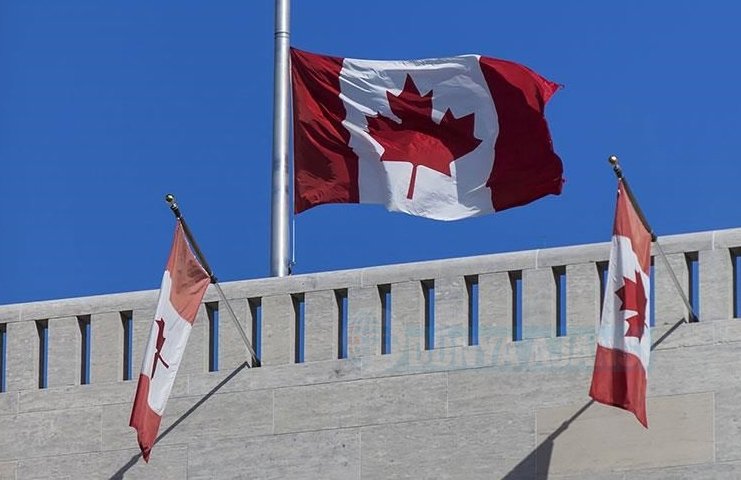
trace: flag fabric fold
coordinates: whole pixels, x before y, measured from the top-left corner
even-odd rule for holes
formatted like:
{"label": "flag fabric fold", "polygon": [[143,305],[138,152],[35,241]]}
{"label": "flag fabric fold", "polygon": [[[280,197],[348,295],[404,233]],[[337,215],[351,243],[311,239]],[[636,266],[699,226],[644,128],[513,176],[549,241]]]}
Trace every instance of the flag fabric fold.
{"label": "flag fabric fold", "polygon": [[186,239],[181,222],[178,220],[170,254],[163,277],[157,306],[144,356],[130,419],[130,426],[136,429],[138,442],[144,459],[148,462],[152,447],[156,439],[162,416],[176,376],[198,308],[210,282],[209,275],[194,255]]}
{"label": "flag fabric fold", "polygon": [[611,250],[600,325],[597,334],[597,347],[591,386],[589,394],[597,402],[618,407],[632,412],[644,427],[648,427],[646,404],[647,377],[651,344],[649,316],[651,233],[642,222],[621,179],[618,184],[618,193]]}
{"label": "flag fabric fold", "polygon": [[544,113],[545,104],[559,87],[526,67],[512,62],[474,55],[406,61],[377,61],[332,57],[291,49],[294,131],[294,184],[296,213],[326,203],[372,203],[385,205],[387,209],[440,220],[452,220],[485,214],[525,204],[547,195],[560,193],[563,185],[561,160],[554,152]]}

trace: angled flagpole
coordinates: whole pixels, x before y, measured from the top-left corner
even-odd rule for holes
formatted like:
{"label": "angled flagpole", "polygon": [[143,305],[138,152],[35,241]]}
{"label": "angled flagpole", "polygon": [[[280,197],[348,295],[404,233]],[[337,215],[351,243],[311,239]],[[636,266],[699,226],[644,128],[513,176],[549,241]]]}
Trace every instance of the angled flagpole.
{"label": "angled flagpole", "polygon": [[271,276],[282,277],[291,274],[289,254],[290,246],[289,163],[289,99],[290,77],[289,67],[290,29],[290,0],[275,0],[275,43],[273,125],[271,223]]}
{"label": "angled flagpole", "polygon": [[699,321],[697,316],[680,284],[676,275],[668,260],[667,256],[658,240],[658,237],[650,226],[631,190],[628,184],[627,180],[624,176],[617,156],[611,155],[608,159],[617,178],[622,181],[629,199],[642,222],[651,235],[652,240],[656,246],[660,257],[667,268],[674,285],[685,305],[690,316],[689,320],[685,319],[685,322],[690,323]]}
{"label": "angled flagpole", "polygon": [[216,277],[210,267],[204,255],[200,249],[190,229],[181,213],[175,198],[173,194],[166,194],[165,199],[176,218],[182,225],[184,233],[196,256],[208,275],[211,283],[216,289],[221,299],[226,306],[235,325],[245,345],[251,356],[251,366],[248,362],[248,366],[252,367],[257,366],[259,361],[253,348],[229,301],[226,297]]}

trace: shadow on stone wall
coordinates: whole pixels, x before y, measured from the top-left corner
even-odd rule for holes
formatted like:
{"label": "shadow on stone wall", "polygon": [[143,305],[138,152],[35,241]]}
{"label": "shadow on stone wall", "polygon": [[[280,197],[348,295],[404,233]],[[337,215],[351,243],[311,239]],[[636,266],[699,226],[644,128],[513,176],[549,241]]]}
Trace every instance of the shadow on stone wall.
{"label": "shadow on stone wall", "polygon": [[[534,450],[503,477],[503,480],[522,480],[535,478],[540,479],[547,478],[549,469],[552,452],[555,439],[562,433],[581,415],[594,403],[594,400],[591,400],[583,406],[572,416],[561,424],[561,426],[552,433]],[[533,470],[535,470],[535,477],[533,477]]]}
{"label": "shadow on stone wall", "polygon": [[[580,416],[596,401],[590,400],[575,413],[575,414],[565,421],[526,457],[521,461],[509,472],[503,478],[503,480],[509,480],[544,479],[548,477],[549,468],[555,439],[559,436]],[[670,328],[658,339],[651,345],[651,351],[655,350],[659,345],[684,323],[690,323],[683,317]]]}
{"label": "shadow on stone wall", "polygon": [[[233,371],[206,394],[163,432],[156,438],[154,445],[156,445],[167,435],[192,414],[203,404],[234,377],[245,368],[249,366],[248,362],[244,362]],[[124,478],[124,474],[138,462],[142,455],[140,453],[135,455],[110,478],[110,480],[120,480]]]}

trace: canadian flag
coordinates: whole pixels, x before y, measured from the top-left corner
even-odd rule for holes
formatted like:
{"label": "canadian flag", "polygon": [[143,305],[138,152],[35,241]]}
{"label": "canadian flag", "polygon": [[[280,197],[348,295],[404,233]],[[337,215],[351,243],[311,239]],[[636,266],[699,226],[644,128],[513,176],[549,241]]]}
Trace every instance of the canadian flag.
{"label": "canadian flag", "polygon": [[209,276],[192,252],[185,237],[181,223],[178,221],[170,254],[163,277],[156,311],[144,356],[130,419],[130,426],[136,429],[138,441],[144,460],[148,462],[152,447],[157,436],[161,420],[201,301],[210,282]]}
{"label": "canadian flag", "polygon": [[389,210],[442,220],[452,220],[489,213],[528,203],[549,194],[559,194],[563,186],[562,163],[554,151],[544,112],[545,104],[559,87],[527,68],[512,62],[474,55],[406,61],[375,61],[324,56],[291,49],[293,93],[295,213],[326,203],[373,203],[385,205]]}
{"label": "canadian flag", "polygon": [[647,428],[646,403],[647,376],[651,344],[649,315],[650,283],[649,272],[652,235],[641,220],[621,179],[618,184],[618,193],[613,236],[601,320],[597,335],[597,348],[590,394],[593,399],[601,403],[618,407],[633,412],[637,419]]}

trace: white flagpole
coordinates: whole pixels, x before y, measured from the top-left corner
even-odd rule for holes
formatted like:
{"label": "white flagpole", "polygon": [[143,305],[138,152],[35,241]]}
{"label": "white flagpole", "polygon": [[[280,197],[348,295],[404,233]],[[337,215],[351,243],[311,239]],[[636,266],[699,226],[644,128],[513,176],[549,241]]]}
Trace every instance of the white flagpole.
{"label": "white flagpole", "polygon": [[275,0],[275,32],[274,97],[273,109],[274,113],[273,134],[272,177],[271,225],[271,276],[283,277],[290,274],[290,263],[289,252],[290,248],[289,161],[289,94],[290,82],[289,59],[290,35],[290,0]]}

